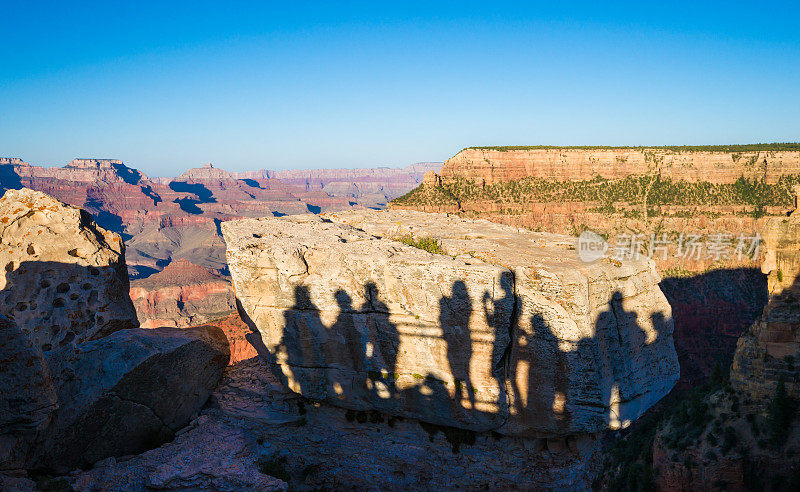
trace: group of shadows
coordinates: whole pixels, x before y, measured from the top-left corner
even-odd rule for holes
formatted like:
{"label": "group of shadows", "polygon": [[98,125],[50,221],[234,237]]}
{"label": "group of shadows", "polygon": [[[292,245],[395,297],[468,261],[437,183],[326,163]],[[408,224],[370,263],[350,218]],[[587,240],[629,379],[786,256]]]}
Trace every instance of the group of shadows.
{"label": "group of shadows", "polygon": [[[237,300],[240,315],[252,332],[247,337],[284,385],[313,400],[337,401],[350,408],[372,408],[391,415],[413,415],[421,421],[453,423],[479,431],[499,429],[512,413],[529,429],[563,435],[570,425],[570,406],[564,401],[570,393],[570,385],[581,378],[575,371],[595,371],[600,364],[610,368],[613,374],[601,384],[613,385],[630,377],[631,357],[638,355],[669,325],[662,312],[652,313],[651,320],[657,336],[648,340],[645,330],[637,324],[637,314],[623,309],[621,292],[611,294],[607,309],[597,317],[594,337],[580,339],[571,350],[561,350],[561,342],[543,315],[534,314],[524,321],[529,324],[528,330],[519,327],[521,300],[514,292],[513,277],[507,277],[502,285],[503,295],[495,299],[487,292],[483,294],[481,313],[473,313],[475,306],[464,280],[454,281],[450,293],[439,298],[439,323],[441,335],[424,334],[425,330],[415,330],[413,334],[401,333],[389,317],[389,308],[381,301],[378,287],[370,282],[363,286],[363,305],[354,308],[351,296],[342,289],[332,294],[338,306],[338,317],[331,326],[325,325],[307,287],[299,284],[294,290],[294,306],[284,311],[283,338],[268,349],[257,327]],[[406,377],[402,390],[397,383],[397,352],[403,349],[401,337],[434,337],[429,346],[445,344],[447,367],[439,368],[439,374],[452,374],[452,380],[443,380],[433,374],[413,374],[414,383],[410,388]],[[479,360],[491,360],[489,383],[496,382],[498,391],[488,394],[486,381],[474,382],[470,376],[476,372],[472,359],[479,350]],[[475,336],[469,331],[475,314],[483,316],[491,336]],[[291,382],[281,368],[290,370]],[[610,394],[610,386],[603,391]]]}

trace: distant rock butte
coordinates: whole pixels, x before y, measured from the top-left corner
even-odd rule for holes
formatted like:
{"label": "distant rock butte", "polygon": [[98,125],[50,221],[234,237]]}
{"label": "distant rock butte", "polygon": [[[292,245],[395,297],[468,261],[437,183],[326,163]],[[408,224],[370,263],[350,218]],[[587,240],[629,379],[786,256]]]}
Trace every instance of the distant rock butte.
{"label": "distant rock butte", "polygon": [[574,149],[568,148],[552,148],[521,150],[504,150],[488,148],[467,148],[445,161],[440,174],[442,180],[446,181],[463,178],[487,185],[529,177],[546,178],[562,181],[591,179],[594,175],[610,179],[622,178],[629,175],[647,174],[657,167],[662,167],[664,176],[670,176],[673,180],[706,181],[714,183],[732,183],[742,176],[750,178],[763,178],[772,183],[784,174],[800,174],[800,151],[725,152],[719,151],[684,151],[655,148]]}
{"label": "distant rock butte", "polygon": [[[256,346],[284,376],[284,384],[307,397],[358,410],[373,409],[443,425],[520,436],[561,436],[624,427],[667,393],[677,381],[679,371],[673,345],[670,307],[658,287],[659,277],[651,260],[580,262],[572,238],[520,230],[483,221],[466,220],[440,214],[354,211],[332,214],[235,221],[222,223],[229,265],[244,319],[260,331],[263,346]],[[391,239],[408,234],[437,237],[447,255],[431,254]]]}
{"label": "distant rock butte", "polygon": [[236,176],[243,178],[269,178],[278,179],[292,185],[308,190],[320,190],[335,195],[353,196],[357,198],[372,194],[381,194],[388,200],[406,193],[420,184],[426,172],[437,172],[442,168],[442,163],[426,162],[413,164],[401,169],[395,168],[330,169],[301,170],[263,171],[237,173]]}

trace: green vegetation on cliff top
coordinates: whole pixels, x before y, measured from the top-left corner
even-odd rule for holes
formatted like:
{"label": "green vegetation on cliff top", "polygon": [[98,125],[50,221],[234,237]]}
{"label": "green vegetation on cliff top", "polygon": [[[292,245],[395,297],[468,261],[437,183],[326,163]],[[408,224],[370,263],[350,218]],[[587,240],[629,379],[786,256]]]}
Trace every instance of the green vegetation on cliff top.
{"label": "green vegetation on cliff top", "polygon": [[663,150],[678,152],[748,152],[771,151],[800,151],[800,142],[787,142],[785,143],[765,143],[743,144],[717,145],[675,146],[558,146],[544,145],[522,146],[476,146],[468,147],[461,150],[489,150],[505,152],[510,151],[539,150],[642,150],[646,149]]}
{"label": "green vegetation on cliff top", "polygon": [[[617,203],[641,204],[643,191],[649,184],[652,177],[644,176],[629,176],[622,179],[608,179],[600,177],[581,181],[558,181],[541,178],[529,178],[481,186],[463,177],[439,186],[420,186],[391,202],[400,205],[452,205],[475,200],[506,204],[566,201],[599,203],[599,211],[610,213],[615,211]],[[793,185],[800,184],[800,175],[784,175],[773,185],[760,180],[741,177],[733,183],[719,184],[707,182],[674,181],[670,178],[657,177],[649,192],[648,207],[675,205],[688,207],[738,205],[749,205],[759,214],[766,206],[789,207],[793,205]]]}

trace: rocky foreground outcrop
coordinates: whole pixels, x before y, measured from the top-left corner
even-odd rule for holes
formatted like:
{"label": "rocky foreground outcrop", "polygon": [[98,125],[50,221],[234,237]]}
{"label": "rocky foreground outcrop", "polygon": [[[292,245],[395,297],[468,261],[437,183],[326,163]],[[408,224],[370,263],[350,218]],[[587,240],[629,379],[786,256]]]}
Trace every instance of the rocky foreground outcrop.
{"label": "rocky foreground outcrop", "polygon": [[129,295],[123,244],[119,236],[96,225],[88,213],[29,189],[8,191],[0,200],[0,259],[6,268],[0,291],[4,313],[0,313],[0,411],[0,472],[34,469],[64,472],[75,466],[85,466],[105,457],[140,452],[167,440],[197,413],[227,364],[229,355],[227,340],[218,328],[206,327],[189,330],[140,330]]}
{"label": "rocky foreground outcrop", "polygon": [[20,329],[24,330],[37,347],[45,351],[62,346],[97,339],[119,330],[138,326],[136,314],[127,295],[129,284],[123,255],[124,247],[120,236],[97,226],[89,214],[78,208],[66,206],[45,194],[25,189],[8,191],[0,202],[0,263],[4,268],[0,280],[0,313],[15,320]]}
{"label": "rocky foreground outcrop", "polygon": [[[625,426],[670,390],[679,374],[673,343],[670,307],[657,285],[660,279],[650,260],[580,262],[572,238],[519,230],[483,221],[471,221],[441,214],[363,211],[320,217],[304,216],[233,221],[222,224],[232,277],[243,316],[261,335],[261,351],[288,387],[304,396],[356,410],[375,410],[447,426],[519,436],[565,436]],[[438,239],[443,254],[432,254],[394,240],[404,234]]]}
{"label": "rocky foreground outcrop", "polygon": [[388,416],[377,412],[347,410],[323,403],[313,403],[286,389],[259,358],[229,366],[202,414],[171,443],[129,459],[109,459],[98,463],[92,469],[75,473],[64,481],[77,490],[140,490],[145,488],[170,489],[268,490],[285,488],[287,483],[295,490],[536,490],[546,489],[588,490],[601,456],[600,440],[591,434],[556,439],[524,439],[436,426],[414,420]]}

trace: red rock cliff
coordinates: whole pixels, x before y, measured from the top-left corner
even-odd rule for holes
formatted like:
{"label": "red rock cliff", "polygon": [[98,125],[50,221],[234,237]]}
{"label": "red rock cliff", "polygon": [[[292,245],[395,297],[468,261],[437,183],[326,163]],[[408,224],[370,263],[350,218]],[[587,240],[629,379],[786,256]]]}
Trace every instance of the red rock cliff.
{"label": "red rock cliff", "polygon": [[489,148],[466,148],[445,162],[441,171],[442,180],[446,181],[461,177],[488,185],[527,177],[548,178],[559,180],[585,180],[597,175],[609,179],[621,178],[633,174],[644,174],[658,168],[675,180],[697,181],[702,180],[717,183],[733,182],[741,176],[764,178],[773,183],[780,175],[800,173],[800,151],[723,152],[719,151],[677,151],[660,148],[604,148],[598,149],[548,148],[521,150],[504,150]]}

